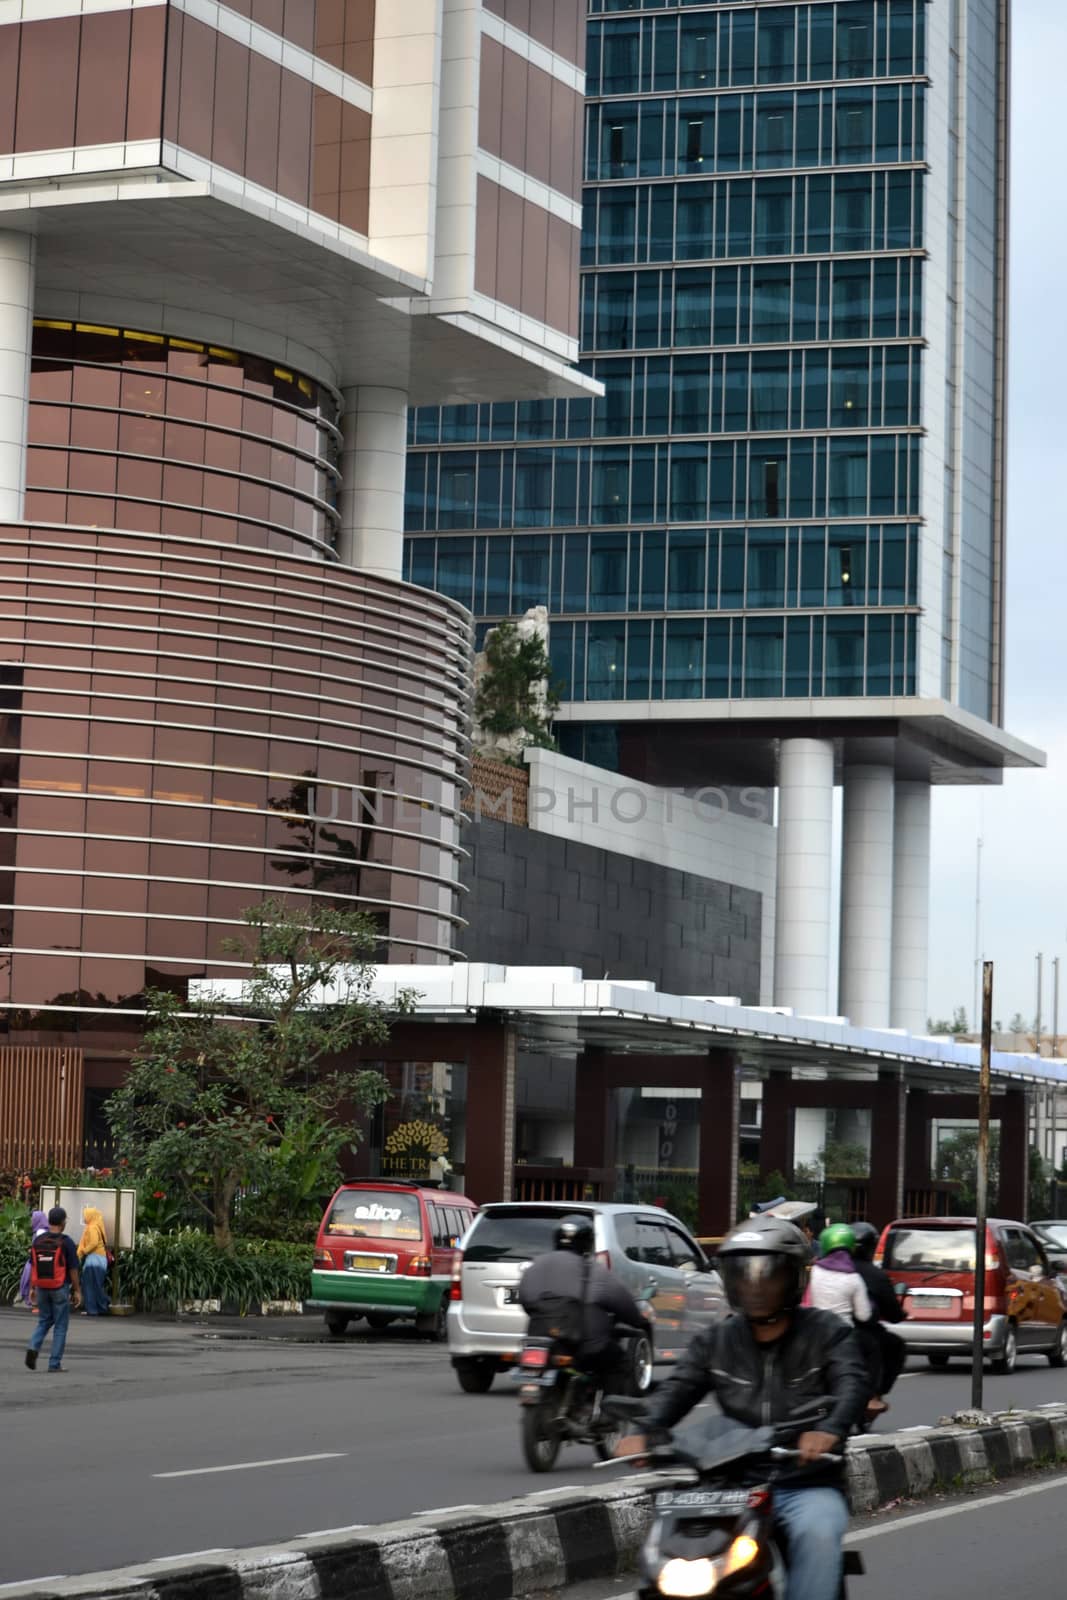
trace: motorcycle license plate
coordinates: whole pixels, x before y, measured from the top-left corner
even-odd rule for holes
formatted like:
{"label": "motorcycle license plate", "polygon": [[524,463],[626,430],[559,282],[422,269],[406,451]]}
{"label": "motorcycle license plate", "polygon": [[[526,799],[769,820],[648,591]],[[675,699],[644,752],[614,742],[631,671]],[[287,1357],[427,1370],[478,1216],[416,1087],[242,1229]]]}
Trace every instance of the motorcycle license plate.
{"label": "motorcycle license plate", "polygon": [[708,1512],[737,1512],[747,1507],[749,1498],[748,1491],[736,1489],[723,1490],[680,1490],[662,1491],[656,1495],[656,1510]]}

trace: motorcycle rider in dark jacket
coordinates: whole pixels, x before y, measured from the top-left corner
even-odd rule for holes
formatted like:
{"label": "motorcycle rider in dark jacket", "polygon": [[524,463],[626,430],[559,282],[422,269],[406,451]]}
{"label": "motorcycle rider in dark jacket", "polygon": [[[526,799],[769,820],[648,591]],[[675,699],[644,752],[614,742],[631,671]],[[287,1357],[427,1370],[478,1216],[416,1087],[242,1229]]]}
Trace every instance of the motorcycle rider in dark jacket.
{"label": "motorcycle rider in dark jacket", "polygon": [[522,1275],[519,1292],[520,1303],[531,1319],[530,1332],[535,1335],[540,1308],[553,1301],[582,1303],[584,1335],[576,1355],[580,1366],[592,1375],[601,1376],[605,1388],[616,1393],[626,1388],[625,1355],[613,1332],[617,1323],[644,1328],[647,1320],[623,1283],[593,1257],[595,1234],[591,1221],[583,1216],[565,1218],[555,1232],[555,1249],[536,1258]]}
{"label": "motorcycle rider in dark jacket", "polygon": [[[868,1372],[853,1332],[838,1315],[801,1307],[809,1250],[803,1234],[793,1224],[768,1215],[744,1221],[727,1236],[719,1251],[718,1266],[733,1313],[695,1338],[684,1358],[648,1404],[647,1413],[652,1428],[670,1428],[711,1392],[726,1415],[751,1426],[797,1422],[797,1447],[804,1465],[777,1481],[774,1513],[788,1544],[788,1600],[838,1600],[843,1568],[842,1541],[849,1520],[841,1468],[822,1459],[839,1451],[864,1413],[869,1390]],[[620,1442],[617,1455],[643,1455],[649,1446],[644,1436],[633,1436]],[[826,1409],[813,1425],[821,1401]]]}
{"label": "motorcycle rider in dark jacket", "polygon": [[904,1341],[891,1331],[887,1325],[907,1320],[889,1275],[874,1263],[873,1258],[880,1236],[878,1230],[870,1223],[862,1222],[852,1225],[856,1243],[853,1255],[855,1270],[863,1279],[875,1315],[869,1330],[877,1351],[877,1371],[872,1373],[874,1392],[880,1400],[891,1391],[906,1361],[907,1347]]}

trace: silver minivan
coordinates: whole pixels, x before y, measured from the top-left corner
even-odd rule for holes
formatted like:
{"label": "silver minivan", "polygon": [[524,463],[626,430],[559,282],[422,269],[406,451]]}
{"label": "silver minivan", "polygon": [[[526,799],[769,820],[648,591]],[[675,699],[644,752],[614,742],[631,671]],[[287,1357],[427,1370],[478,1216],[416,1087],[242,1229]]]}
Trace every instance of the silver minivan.
{"label": "silver minivan", "polygon": [[725,1313],[726,1305],[721,1280],[699,1245],[681,1222],[665,1211],[649,1205],[548,1202],[501,1202],[481,1207],[455,1256],[447,1329],[451,1360],[461,1387],[468,1393],[486,1393],[497,1373],[510,1367],[520,1354],[528,1320],[518,1301],[519,1280],[532,1259],[554,1248],[554,1232],[564,1216],[586,1216],[594,1222],[596,1257],[620,1277],[635,1298],[651,1301],[654,1319],[653,1350],[643,1341],[633,1341],[633,1383],[639,1392],[650,1384],[654,1366],[675,1362],[695,1335]]}

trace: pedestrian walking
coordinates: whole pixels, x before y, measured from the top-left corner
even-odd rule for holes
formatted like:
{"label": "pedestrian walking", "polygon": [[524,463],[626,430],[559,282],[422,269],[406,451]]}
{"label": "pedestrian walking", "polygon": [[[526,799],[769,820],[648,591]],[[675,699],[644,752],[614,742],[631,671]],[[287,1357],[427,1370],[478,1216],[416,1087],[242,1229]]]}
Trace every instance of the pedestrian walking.
{"label": "pedestrian walking", "polygon": [[64,1232],[68,1215],[62,1207],[53,1207],[48,1214],[48,1229],[31,1243],[31,1305],[36,1304],[39,1310],[38,1323],[31,1336],[25,1354],[25,1364],[31,1370],[35,1370],[40,1350],[48,1333],[53,1332],[48,1368],[49,1372],[61,1372],[72,1300],[76,1308],[81,1302],[80,1282],[77,1253],[73,1242]]}
{"label": "pedestrian walking", "polygon": [[[19,1297],[28,1309],[32,1309],[30,1296],[31,1270],[32,1263],[29,1251],[20,1279],[19,1290]],[[38,1235],[48,1231],[48,1222],[46,1214],[40,1210],[34,1210],[31,1216],[31,1244]]]}
{"label": "pedestrian walking", "polygon": [[86,1312],[90,1316],[109,1315],[110,1302],[107,1290],[108,1246],[103,1218],[99,1209],[87,1205],[83,1210],[83,1233],[77,1249]]}

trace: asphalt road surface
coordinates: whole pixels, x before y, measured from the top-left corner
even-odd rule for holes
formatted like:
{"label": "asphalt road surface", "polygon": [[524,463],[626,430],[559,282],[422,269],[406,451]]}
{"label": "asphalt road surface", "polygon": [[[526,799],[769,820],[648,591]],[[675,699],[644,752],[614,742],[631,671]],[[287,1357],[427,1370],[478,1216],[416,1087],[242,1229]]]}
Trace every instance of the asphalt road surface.
{"label": "asphalt road surface", "polygon": [[[241,1337],[211,1322],[200,1325],[75,1318],[62,1374],[26,1371],[21,1355],[30,1324],[26,1313],[3,1311],[0,1315],[0,1411],[3,1415],[4,1515],[0,1524],[0,1583],[101,1570],[134,1561],[281,1540],[312,1532],[372,1523],[603,1479],[592,1471],[591,1451],[575,1446],[548,1479],[530,1476],[521,1462],[515,1401],[509,1381],[501,1378],[488,1396],[463,1396],[455,1382],[444,1347],[425,1344],[403,1330],[318,1343],[318,1321],[289,1319],[285,1327],[250,1318]],[[935,1373],[917,1364],[898,1385],[891,1417],[895,1427],[919,1426],[970,1403],[967,1368]],[[1067,1398],[1066,1376],[1034,1357],[1022,1362],[1013,1378],[987,1379],[987,1406],[1024,1407]],[[951,1600],[951,1592],[938,1585],[924,1591]],[[1038,1495],[1033,1515],[1052,1510]]]}
{"label": "asphalt road surface", "polygon": [[[845,1543],[861,1551],[867,1573],[849,1582],[850,1600],[968,1600],[976,1595],[1051,1596],[1061,1593],[1064,1549],[1063,1525],[1067,1512],[1067,1476],[1058,1474],[906,1510],[898,1515],[866,1520],[854,1526]],[[633,1594],[633,1582],[617,1581],[601,1585],[588,1584],[544,1600],[620,1600]]]}

